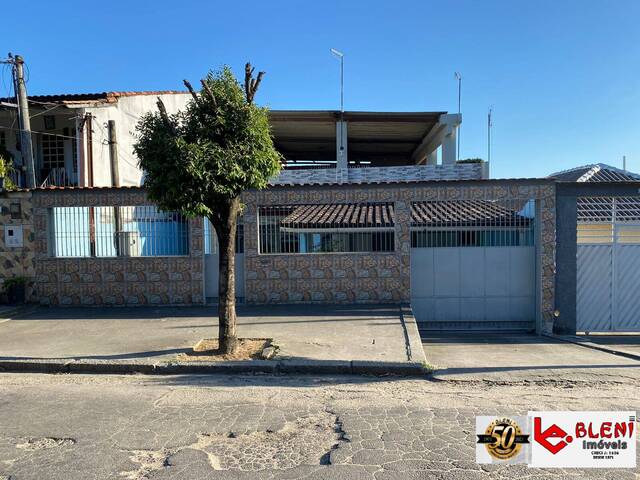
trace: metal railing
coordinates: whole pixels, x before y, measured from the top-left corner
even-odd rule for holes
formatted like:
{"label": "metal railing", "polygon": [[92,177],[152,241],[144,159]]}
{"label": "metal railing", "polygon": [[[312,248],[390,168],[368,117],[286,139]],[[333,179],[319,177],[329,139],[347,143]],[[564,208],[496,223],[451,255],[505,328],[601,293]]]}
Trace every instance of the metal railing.
{"label": "metal railing", "polygon": [[259,249],[261,254],[311,254],[361,252],[390,252],[395,250],[394,219],[393,203],[355,203],[353,204],[330,204],[267,206],[258,207]]}
{"label": "metal railing", "polygon": [[47,172],[43,179],[41,179],[40,186],[42,188],[46,188],[54,186],[60,187],[73,186],[77,186],[77,174],[68,172],[65,168],[61,167],[56,167]]}
{"label": "metal railing", "polygon": [[50,209],[49,232],[49,254],[54,257],[138,257],[183,256],[189,254],[189,235],[188,220],[178,213],[160,211],[154,206],[98,206],[94,207],[54,207]]}
{"label": "metal railing", "polygon": [[577,202],[577,244],[609,244],[613,243],[628,244],[640,244],[640,197],[630,196],[626,197],[578,197]]}

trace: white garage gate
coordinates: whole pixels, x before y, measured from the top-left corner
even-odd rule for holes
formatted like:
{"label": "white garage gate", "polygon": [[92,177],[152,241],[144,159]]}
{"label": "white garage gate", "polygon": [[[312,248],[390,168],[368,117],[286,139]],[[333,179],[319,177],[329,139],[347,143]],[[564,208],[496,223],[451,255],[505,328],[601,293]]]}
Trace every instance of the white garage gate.
{"label": "white garage gate", "polygon": [[536,314],[535,205],[534,201],[475,201],[418,202],[412,203],[411,303],[414,314],[421,330],[534,330]]}
{"label": "white garage gate", "polygon": [[640,331],[640,197],[584,197],[577,200],[577,271],[576,330],[588,332],[607,332]]}

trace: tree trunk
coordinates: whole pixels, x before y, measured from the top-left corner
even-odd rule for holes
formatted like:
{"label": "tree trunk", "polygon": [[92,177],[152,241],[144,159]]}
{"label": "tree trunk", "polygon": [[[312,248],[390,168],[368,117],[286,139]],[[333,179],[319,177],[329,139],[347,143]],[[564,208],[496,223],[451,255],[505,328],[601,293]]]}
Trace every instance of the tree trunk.
{"label": "tree trunk", "polygon": [[219,351],[223,354],[230,354],[235,352],[238,347],[236,328],[235,287],[235,249],[237,218],[240,210],[239,197],[231,200],[218,211],[219,219],[211,219],[217,234],[219,247],[219,300],[218,313],[219,331],[218,335],[219,341]]}

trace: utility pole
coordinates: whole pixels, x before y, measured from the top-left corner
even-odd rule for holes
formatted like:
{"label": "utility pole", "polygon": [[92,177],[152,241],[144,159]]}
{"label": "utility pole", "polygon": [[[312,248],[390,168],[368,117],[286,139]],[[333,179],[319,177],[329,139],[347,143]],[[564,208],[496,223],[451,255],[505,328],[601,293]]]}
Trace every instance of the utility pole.
{"label": "utility pole", "polygon": [[[116,125],[114,120],[108,120],[108,138],[110,158],[111,168],[111,181],[113,187],[119,187],[120,185],[118,162],[117,140],[116,131]],[[122,234],[122,221],[120,211],[120,207],[116,205],[114,207],[115,230],[114,235],[114,246],[116,250],[116,256],[122,256],[122,246],[123,246],[121,238]]]}
{"label": "utility pole", "polygon": [[14,57],[10,56],[10,60],[13,65],[14,80],[19,114],[19,123],[21,134],[21,152],[23,163],[26,167],[27,188],[35,188],[36,184],[34,166],[33,150],[28,101],[24,77],[24,60],[19,54]]}

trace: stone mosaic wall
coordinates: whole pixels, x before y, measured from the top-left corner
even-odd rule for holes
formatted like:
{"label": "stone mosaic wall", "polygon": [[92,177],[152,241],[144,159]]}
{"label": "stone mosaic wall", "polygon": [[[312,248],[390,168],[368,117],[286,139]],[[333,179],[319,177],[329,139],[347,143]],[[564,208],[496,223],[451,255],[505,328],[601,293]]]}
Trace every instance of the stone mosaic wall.
{"label": "stone mosaic wall", "polygon": [[165,257],[73,258],[55,258],[48,255],[47,224],[48,209],[52,207],[77,206],[104,206],[151,205],[141,188],[123,188],[119,189],[100,188],[68,190],[35,191],[33,195],[36,254],[37,299],[43,305],[132,305],[165,304],[180,305],[203,304],[204,298],[202,220],[194,219],[189,221],[190,252],[188,256]]}
{"label": "stone mosaic wall", "polygon": [[[483,199],[523,200],[536,199],[540,208],[539,220],[541,244],[539,248],[541,272],[540,309],[542,313],[544,331],[550,331],[553,320],[555,260],[555,185],[545,181],[481,181],[444,184],[429,183],[378,185],[360,185],[313,187],[279,187],[259,192],[248,192],[245,196],[245,295],[248,303],[280,303],[313,302],[341,303],[410,301],[410,205],[412,201]],[[394,202],[396,219],[395,234],[396,250],[392,253],[379,253],[258,255],[257,210],[259,206],[316,203],[361,202],[390,202]]]}
{"label": "stone mosaic wall", "polygon": [[[33,281],[35,277],[35,267],[34,236],[32,224],[32,215],[31,192],[6,192],[0,195],[0,285],[6,279],[16,277],[26,277],[28,281],[26,291],[27,301],[33,301],[34,297]],[[23,248],[8,247],[5,243],[4,225],[23,225]],[[11,206],[19,206],[20,211],[19,215],[11,214]]]}
{"label": "stone mosaic wall", "polygon": [[[412,201],[483,199],[525,200],[536,199],[539,205],[540,245],[540,309],[544,320],[543,331],[550,331],[553,322],[555,262],[555,185],[545,181],[478,181],[474,182],[413,183],[409,184],[274,187],[260,192],[248,192],[242,197],[246,207],[243,215],[245,238],[245,298],[248,303],[351,303],[384,302],[393,303],[410,301],[410,206]],[[141,188],[104,189],[37,191],[33,193],[35,235],[34,242],[37,287],[36,296],[41,303],[55,305],[87,305],[198,304],[203,302],[204,268],[202,221],[190,220],[190,255],[185,257],[129,258],[81,258],[72,259],[52,258],[47,253],[47,208],[58,206],[146,205],[150,204]],[[316,254],[300,255],[258,255],[258,206],[337,202],[394,202],[396,222],[395,229],[396,251],[384,253]]]}

